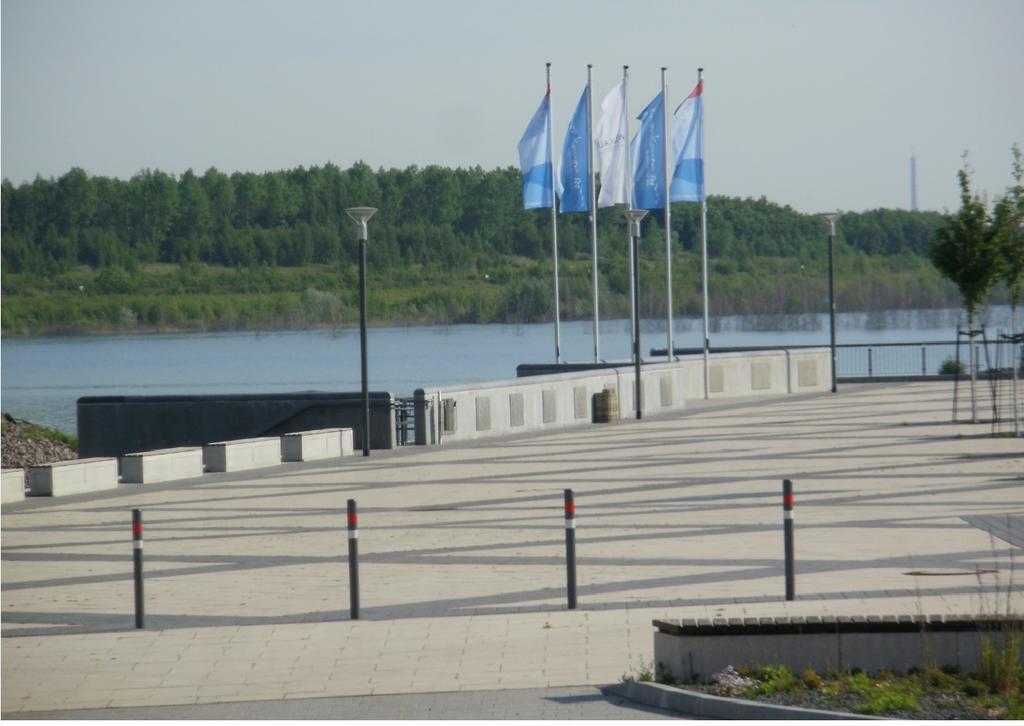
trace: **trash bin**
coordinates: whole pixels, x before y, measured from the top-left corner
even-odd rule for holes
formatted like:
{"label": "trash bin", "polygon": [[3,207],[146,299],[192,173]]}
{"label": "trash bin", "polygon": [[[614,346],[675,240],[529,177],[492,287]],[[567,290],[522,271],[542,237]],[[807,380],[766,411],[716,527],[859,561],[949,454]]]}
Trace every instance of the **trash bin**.
{"label": "trash bin", "polygon": [[606,423],[618,420],[619,416],[617,391],[613,388],[607,388],[593,396],[593,423]]}

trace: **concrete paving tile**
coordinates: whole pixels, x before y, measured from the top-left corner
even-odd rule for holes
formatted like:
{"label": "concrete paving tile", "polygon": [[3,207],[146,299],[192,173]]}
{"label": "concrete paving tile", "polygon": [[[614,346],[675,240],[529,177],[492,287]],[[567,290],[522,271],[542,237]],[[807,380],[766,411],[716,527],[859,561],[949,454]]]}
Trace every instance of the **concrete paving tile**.
{"label": "concrete paving tile", "polygon": [[412,688],[411,681],[397,681],[391,682],[376,684],[368,691],[367,695],[395,695],[415,692]]}
{"label": "concrete paving tile", "polygon": [[458,679],[454,676],[442,677],[414,677],[409,684],[410,692],[446,692],[456,690],[458,686]]}
{"label": "concrete paving tile", "polygon": [[[54,670],[58,695],[81,691],[77,670],[115,678],[122,669],[140,678],[180,662],[186,679],[207,668],[211,687],[216,674],[240,683],[257,669],[279,683],[328,674],[324,693],[402,687],[422,692],[429,684],[411,680],[419,665],[458,676],[458,689],[472,686],[465,678],[520,680],[548,677],[616,680],[635,659],[651,659],[653,618],[753,616],[891,611],[965,612],[978,606],[971,596],[907,581],[902,563],[886,562],[896,544],[931,566],[954,554],[962,566],[990,560],[990,537],[958,519],[965,511],[1024,512],[1024,488],[1000,486],[998,478],[1024,468],[1003,440],[952,438],[964,427],[948,425],[948,390],[933,383],[845,388],[842,397],[812,397],[656,419],[612,432],[584,429],[519,441],[410,452],[399,467],[376,464],[360,477],[382,476],[393,486],[365,489],[359,503],[387,526],[366,529],[365,551],[378,559],[363,598],[388,620],[242,624],[246,616],[303,618],[316,609],[344,611],[347,598],[342,568],[293,562],[313,550],[344,554],[334,533],[301,532],[221,540],[162,542],[168,553],[194,557],[216,552],[239,558],[240,568],[226,576],[187,575],[154,580],[154,592],[192,617],[239,618],[238,624],[139,632],[23,635],[5,639],[3,665],[5,712],[12,694],[34,685],[9,674]],[[241,477],[204,487],[204,495],[215,494],[206,513],[195,508],[191,490],[124,495],[181,498],[197,521],[234,527],[257,511],[282,526],[302,527],[304,522],[273,499],[227,499],[269,493],[265,480]],[[815,549],[818,572],[798,573],[798,602],[769,602],[780,595],[779,573],[759,562],[779,560],[777,487],[798,462],[798,547]],[[582,610],[565,611],[559,489],[568,482],[578,491],[580,554],[597,562],[580,569]],[[86,553],[101,550],[72,544],[84,535],[65,528],[29,535],[7,525],[26,515],[4,511],[4,546],[38,542],[48,552]],[[82,613],[120,612],[121,606],[94,585],[47,588],[63,611],[77,601]],[[8,583],[25,581],[26,569],[4,562],[3,584],[16,612],[38,610],[36,590],[7,591]],[[106,516],[60,505],[46,509],[50,517],[88,525]],[[299,494],[284,488],[292,507],[338,508],[325,494]],[[39,581],[75,575],[74,564],[36,562]],[[269,684],[244,685],[236,699],[265,699]],[[356,472],[325,466],[332,484]],[[410,507],[450,505],[451,512],[415,513]],[[497,474],[517,483],[492,489],[485,482]],[[26,652],[61,660],[24,664]],[[962,458],[961,454],[996,453],[986,462]],[[888,498],[894,476],[900,479],[901,497]],[[929,425],[880,428],[903,419]],[[897,400],[879,417],[875,401]],[[264,557],[282,563],[245,570]],[[490,561],[519,555],[525,564]],[[423,526],[451,522],[451,529]],[[638,472],[634,460],[650,464]]]}
{"label": "concrete paving tile", "polygon": [[273,685],[284,683],[292,679],[293,671],[289,670],[272,670],[252,671],[246,675],[244,683],[248,685],[262,684]]}
{"label": "concrete paving tile", "polygon": [[197,700],[202,699],[206,700],[209,699],[225,700],[231,697],[237,697],[242,689],[242,685],[200,685],[196,690]]}
{"label": "concrete paving tile", "polygon": [[[193,688],[177,687],[171,687],[151,690],[148,702],[151,706],[167,705],[194,704],[197,697],[197,689]],[[115,694],[113,701],[116,705],[120,703]]]}
{"label": "concrete paving tile", "polygon": [[[111,698],[108,708],[119,708],[142,707],[153,705],[152,698],[152,694],[139,691],[132,698],[122,694],[120,695],[116,694]],[[45,707],[44,707],[37,710],[45,710]]]}
{"label": "concrete paving tile", "polygon": [[[82,694],[74,693],[69,695],[60,705],[61,710],[74,709],[92,709],[109,708],[112,700],[112,694]],[[3,704],[4,711],[8,710],[6,702]]]}

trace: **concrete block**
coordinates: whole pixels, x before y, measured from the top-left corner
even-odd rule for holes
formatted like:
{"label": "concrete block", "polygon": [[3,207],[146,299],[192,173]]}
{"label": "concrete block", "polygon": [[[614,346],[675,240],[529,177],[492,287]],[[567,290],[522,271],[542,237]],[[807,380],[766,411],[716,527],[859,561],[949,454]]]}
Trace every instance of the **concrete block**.
{"label": "concrete block", "polygon": [[131,453],[121,457],[121,477],[123,482],[144,484],[200,477],[203,473],[203,452],[201,447],[180,447],[144,452]]}
{"label": "concrete block", "polygon": [[554,423],[558,420],[557,413],[557,395],[555,390],[551,389],[542,390],[542,420],[544,424],[550,423]]}
{"label": "concrete block", "polygon": [[29,471],[29,488],[31,496],[61,496],[113,489],[118,487],[117,458],[101,458],[78,459],[31,467]]}
{"label": "concrete block", "polygon": [[587,385],[578,385],[573,388],[574,419],[586,419],[590,417],[588,402]]}
{"label": "concrete block", "polygon": [[341,428],[341,456],[351,456],[354,452],[354,434],[352,428]]}
{"label": "concrete block", "polygon": [[798,380],[798,386],[802,388],[818,386],[819,381],[817,360],[797,360]]}
{"label": "concrete block", "polygon": [[475,397],[476,427],[476,431],[489,431],[491,427],[490,402],[490,398],[484,395]]}
{"label": "concrete block", "polygon": [[659,379],[660,406],[663,408],[670,408],[673,404],[673,388],[671,374],[667,373],[661,375]]}
{"label": "concrete block", "polygon": [[281,436],[281,456],[283,461],[306,461],[344,456],[353,454],[353,434],[351,428],[331,428],[301,432],[289,433]]}
{"label": "concrete block", "polygon": [[445,434],[451,434],[457,432],[457,401],[453,398],[443,398],[441,404],[441,425],[442,429]]}
{"label": "concrete block", "polygon": [[[911,668],[931,663],[941,667],[954,667],[966,672],[979,668],[982,639],[990,638],[1002,647],[1002,634],[982,626],[974,630],[969,622],[964,629],[921,630],[921,625],[912,623],[904,627],[889,623],[870,623],[861,618],[859,624],[854,618],[851,622],[828,625],[781,626],[776,634],[770,625],[757,632],[757,627],[743,634],[744,628],[735,628],[738,634],[724,634],[725,628],[708,625],[703,634],[673,634],[660,630],[654,634],[654,661],[668,668],[678,679],[704,681],[727,666],[781,664],[798,674],[809,667],[823,673],[829,669],[846,670],[858,668],[870,673],[885,668],[895,672],[905,672]],[[1018,644],[1020,651],[1024,656],[1024,645]],[[810,632],[799,632],[804,627]]]}
{"label": "concrete block", "polygon": [[207,472],[225,472],[273,466],[281,463],[281,439],[277,436],[210,443],[203,447],[203,458]]}
{"label": "concrete block", "polygon": [[510,427],[520,427],[524,425],[524,400],[523,393],[519,392],[509,394]]}
{"label": "concrete block", "polygon": [[25,496],[25,474],[23,469],[20,468],[16,469],[2,469],[2,496],[0,496],[0,502],[7,503],[24,500]]}
{"label": "concrete block", "polygon": [[751,363],[751,389],[754,391],[760,391],[769,390],[772,385],[771,367],[769,362],[765,361],[756,361]]}
{"label": "concrete block", "polygon": [[709,368],[709,389],[711,393],[723,393],[725,388],[724,373],[724,369],[722,365],[711,365]]}

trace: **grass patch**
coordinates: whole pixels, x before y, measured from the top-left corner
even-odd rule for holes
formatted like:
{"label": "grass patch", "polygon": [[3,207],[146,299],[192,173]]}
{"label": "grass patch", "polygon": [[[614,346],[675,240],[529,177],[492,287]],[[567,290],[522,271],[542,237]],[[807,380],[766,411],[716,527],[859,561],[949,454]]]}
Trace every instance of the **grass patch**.
{"label": "grass patch", "polygon": [[993,640],[988,664],[984,662],[977,673],[963,673],[931,667],[913,670],[905,674],[896,674],[884,669],[872,674],[857,670],[841,673],[820,674],[809,668],[798,676],[784,666],[771,665],[754,668],[742,666],[733,672],[749,679],[742,691],[727,692],[724,685],[699,688],[720,695],[730,695],[782,705],[895,718],[924,718],[1021,719],[1024,714],[1024,698],[1021,691],[1024,680],[1017,660],[1016,666],[1010,665],[1012,649],[1019,646],[1020,640]]}
{"label": "grass patch", "polygon": [[9,418],[5,415],[0,425],[4,428],[15,426],[19,437],[28,441],[54,441],[65,445],[77,452],[78,448],[78,438],[58,430],[32,423],[19,421]]}

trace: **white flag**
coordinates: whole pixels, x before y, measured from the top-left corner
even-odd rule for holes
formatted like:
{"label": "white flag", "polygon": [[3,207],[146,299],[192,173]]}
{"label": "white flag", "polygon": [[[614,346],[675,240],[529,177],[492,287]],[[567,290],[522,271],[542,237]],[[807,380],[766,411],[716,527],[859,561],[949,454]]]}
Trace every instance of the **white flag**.
{"label": "white flag", "polygon": [[601,104],[602,115],[598,123],[594,128],[594,138],[596,166],[601,178],[601,186],[597,204],[598,208],[626,202],[630,175],[626,167],[627,149],[626,129],[627,125],[624,82],[620,81],[606,96]]}

